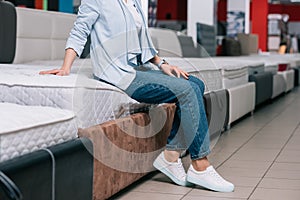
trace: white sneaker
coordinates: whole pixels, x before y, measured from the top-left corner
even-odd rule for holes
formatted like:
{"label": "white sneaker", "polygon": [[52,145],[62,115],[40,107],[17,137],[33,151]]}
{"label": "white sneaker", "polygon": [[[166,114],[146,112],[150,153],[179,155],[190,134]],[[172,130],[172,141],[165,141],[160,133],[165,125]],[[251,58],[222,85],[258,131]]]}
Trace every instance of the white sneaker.
{"label": "white sneaker", "polygon": [[186,173],[183,166],[180,157],[177,162],[169,162],[165,159],[164,154],[164,152],[162,152],[155,160],[153,164],[154,167],[158,170],[165,174],[167,176],[174,182],[179,185],[184,186],[190,186],[193,184],[188,183],[186,180]]}
{"label": "white sneaker", "polygon": [[214,166],[209,166],[205,171],[201,171],[201,172],[195,170],[192,165],[191,165],[187,173],[187,181],[194,184],[201,186],[214,191],[221,192],[233,192],[234,190],[234,185],[231,183],[222,178],[215,170],[213,167]]}

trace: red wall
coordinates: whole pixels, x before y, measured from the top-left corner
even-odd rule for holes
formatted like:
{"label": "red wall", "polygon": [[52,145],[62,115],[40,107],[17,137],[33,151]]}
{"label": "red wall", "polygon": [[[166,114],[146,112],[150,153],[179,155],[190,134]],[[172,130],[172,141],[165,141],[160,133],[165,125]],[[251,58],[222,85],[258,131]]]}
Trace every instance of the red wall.
{"label": "red wall", "polygon": [[252,0],[251,19],[252,17],[252,33],[260,35],[259,36],[259,48],[264,51],[268,50],[267,49],[267,29],[268,21],[267,23],[268,9],[269,5],[268,4],[268,0]]}
{"label": "red wall", "polygon": [[300,21],[300,5],[278,5],[270,4],[269,7],[269,11],[270,15],[271,13],[288,14],[290,18],[289,17],[289,21]]}
{"label": "red wall", "polygon": [[171,19],[174,20],[187,20],[187,0],[158,0],[157,19],[160,20],[164,20],[168,19],[166,17],[168,13],[171,14]]}

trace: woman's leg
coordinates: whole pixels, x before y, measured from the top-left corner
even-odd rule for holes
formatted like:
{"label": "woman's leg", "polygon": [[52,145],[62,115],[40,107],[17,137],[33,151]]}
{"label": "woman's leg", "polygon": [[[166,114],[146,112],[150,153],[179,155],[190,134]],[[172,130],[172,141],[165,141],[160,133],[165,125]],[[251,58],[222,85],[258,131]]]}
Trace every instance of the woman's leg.
{"label": "woman's leg", "polygon": [[210,152],[209,145],[209,136],[205,110],[204,108],[203,99],[204,85],[202,81],[191,76],[188,81],[183,79],[168,76],[159,71],[150,71],[148,72],[138,72],[135,79],[126,91],[131,97],[141,102],[152,103],[176,103],[177,107],[175,113],[173,125],[171,133],[168,139],[167,150],[174,151],[188,148],[190,152],[192,160],[192,164],[189,169],[187,175],[185,172],[180,159],[176,162],[168,162],[163,153],[155,160],[154,165],[155,167],[164,173],[176,183],[180,185],[187,186],[190,182],[216,191],[229,192],[233,191],[234,187],[233,185],[222,178],[209,163],[206,157]]}
{"label": "woman's leg", "polygon": [[210,153],[209,146],[209,140],[208,127],[203,102],[203,98],[204,86],[203,82],[194,77],[190,77],[189,81],[169,76],[164,74],[160,71],[154,71],[140,72],[138,71],[135,79],[126,91],[130,96],[138,101],[148,103],[176,103],[177,107],[175,112],[174,121],[171,133],[168,139],[167,148],[169,150],[184,150],[188,148],[191,154],[192,159],[197,159],[205,157]]}

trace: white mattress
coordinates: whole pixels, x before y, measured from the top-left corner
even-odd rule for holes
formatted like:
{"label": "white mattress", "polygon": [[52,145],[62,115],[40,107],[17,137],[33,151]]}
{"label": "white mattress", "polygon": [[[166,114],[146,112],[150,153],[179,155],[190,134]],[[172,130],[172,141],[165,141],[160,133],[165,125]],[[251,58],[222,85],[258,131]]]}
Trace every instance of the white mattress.
{"label": "white mattress", "polygon": [[219,90],[223,88],[222,81],[222,69],[214,65],[215,64],[211,61],[206,59],[180,58],[171,57],[165,59],[171,64],[177,66],[186,71],[191,75],[192,75],[202,80],[205,84],[206,88],[205,87],[205,92],[214,91]]}
{"label": "white mattress", "polygon": [[271,98],[273,99],[285,92],[287,87],[287,84],[284,78],[283,74],[275,74],[273,77],[273,89],[272,96]]}
{"label": "white mattress", "polygon": [[34,106],[24,106],[8,103],[0,103],[0,162],[43,148],[67,141],[77,137],[77,127],[74,113],[70,111],[48,107]]}
{"label": "white mattress", "polygon": [[239,119],[246,114],[253,111],[255,107],[255,100],[256,96],[255,91],[255,83],[253,82],[249,82],[249,83],[232,88],[228,89],[229,95],[229,119],[228,124],[230,128],[231,123]]}
{"label": "white mattress", "polygon": [[226,89],[238,86],[244,84],[248,83],[248,67],[240,62],[232,62],[226,59],[208,58],[165,58],[171,64],[176,65],[181,68],[188,72],[192,75],[194,75],[204,81],[206,85],[206,91],[213,91],[222,89]]}
{"label": "white mattress", "polygon": [[262,73],[264,72],[265,64],[263,61],[257,60],[256,59],[249,56],[233,56],[235,57],[229,56],[231,57],[217,57],[213,59],[220,59],[221,61],[226,60],[232,62],[230,63],[235,63],[240,65],[245,66],[248,68],[248,74],[251,75],[255,74]]}
{"label": "white mattress", "polygon": [[40,70],[45,70],[60,67],[62,61],[39,62],[23,65],[0,65],[0,102],[7,102],[25,105],[46,106],[66,109],[74,111],[77,117],[78,127],[85,128],[94,125],[126,115],[128,104],[138,103],[122,91],[117,88],[99,81],[94,80],[92,77],[92,72],[90,60],[76,60],[73,66],[71,75],[62,77],[58,76],[48,75],[43,76],[38,74]]}
{"label": "white mattress", "polygon": [[252,55],[248,57],[252,57],[252,59],[257,59],[255,60],[261,61],[265,63],[265,70],[268,71],[272,72],[274,75],[275,71],[275,67],[278,72],[278,68],[279,64],[285,64],[289,67],[288,68],[291,66],[292,62],[280,55],[276,54],[272,54],[268,55]]}
{"label": "white mattress", "polygon": [[295,74],[294,70],[286,70],[288,71],[279,72],[277,73],[283,75],[284,79],[286,83],[286,92],[288,92],[294,88],[294,77],[295,79],[294,75],[295,77],[294,73]]}
{"label": "white mattress", "polygon": [[239,61],[234,61],[226,59],[216,57],[212,59],[216,66],[220,67],[222,68],[223,86],[224,89],[227,89],[235,87],[249,83],[248,82],[248,78],[249,74],[248,69],[249,66],[244,63],[245,62]]}

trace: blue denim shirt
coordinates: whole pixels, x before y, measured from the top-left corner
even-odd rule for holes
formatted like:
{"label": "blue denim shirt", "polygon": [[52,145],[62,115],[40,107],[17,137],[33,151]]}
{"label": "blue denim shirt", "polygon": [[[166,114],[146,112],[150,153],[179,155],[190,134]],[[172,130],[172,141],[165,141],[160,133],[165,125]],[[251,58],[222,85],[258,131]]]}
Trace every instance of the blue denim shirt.
{"label": "blue denim shirt", "polygon": [[77,18],[71,31],[66,45],[66,49],[71,48],[75,50],[78,56],[81,55],[89,33],[91,37],[91,58],[93,66],[93,72],[95,76],[116,86],[124,90],[127,88],[135,77],[136,73],[135,65],[137,68],[139,64],[145,64],[157,54],[147,29],[147,23],[142,11],[140,0],[134,0],[138,10],[142,15],[144,24],[139,38],[137,29],[132,15],[122,0],[82,0],[79,10]]}

